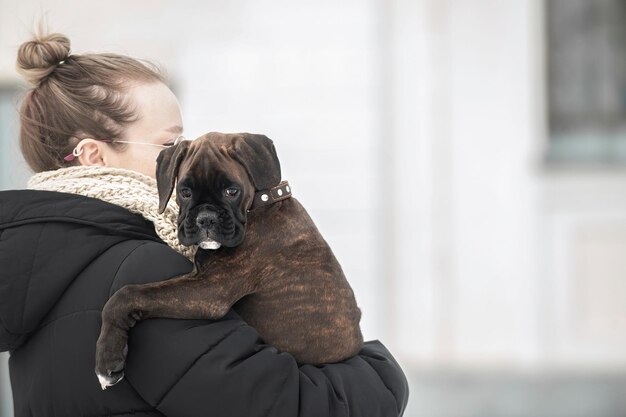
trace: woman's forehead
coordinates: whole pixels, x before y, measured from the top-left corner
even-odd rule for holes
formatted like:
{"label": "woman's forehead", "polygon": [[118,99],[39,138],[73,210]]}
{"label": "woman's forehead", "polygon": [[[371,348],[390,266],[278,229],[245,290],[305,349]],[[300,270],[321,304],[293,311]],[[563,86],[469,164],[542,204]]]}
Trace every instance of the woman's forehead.
{"label": "woman's forehead", "polygon": [[182,118],[179,104],[176,98],[169,88],[162,83],[152,83],[137,86],[130,91],[130,93],[135,103],[135,108],[138,118],[136,122],[129,126],[129,130],[136,130],[140,129],[146,132],[180,134],[182,133]]}

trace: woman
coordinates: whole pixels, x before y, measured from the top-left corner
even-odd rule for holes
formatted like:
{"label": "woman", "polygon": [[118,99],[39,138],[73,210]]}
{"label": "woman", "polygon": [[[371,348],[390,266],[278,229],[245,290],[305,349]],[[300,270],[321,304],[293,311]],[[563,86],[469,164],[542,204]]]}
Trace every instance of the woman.
{"label": "woman", "polygon": [[394,358],[379,341],[367,341],[360,354],[343,362],[321,366],[298,366],[293,357],[268,345],[232,310],[221,320],[188,320],[154,319],[139,323],[130,333],[125,378],[103,392],[94,373],[94,354],[101,323],[101,310],[111,294],[126,284],[158,281],[191,272],[194,249],[181,246],[176,237],[177,207],[173,199],[164,214],[159,216],[155,177],[156,159],[160,150],[181,141],[182,122],[179,104],[157,70],[131,58],[114,54],[70,54],[70,41],[61,34],[39,35],[19,48],[16,68],[34,87],[25,96],[21,110],[20,146],[25,159],[35,173],[28,183],[28,189],[0,192],[0,351],[11,351],[9,364],[16,416],[207,416],[394,416],[403,414],[409,393],[406,378]]}

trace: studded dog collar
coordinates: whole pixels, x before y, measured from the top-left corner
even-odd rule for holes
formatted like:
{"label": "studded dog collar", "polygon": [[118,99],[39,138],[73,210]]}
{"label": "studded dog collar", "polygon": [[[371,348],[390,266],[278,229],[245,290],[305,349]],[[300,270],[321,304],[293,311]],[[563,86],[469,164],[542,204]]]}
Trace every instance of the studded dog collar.
{"label": "studded dog collar", "polygon": [[250,211],[261,207],[270,205],[276,202],[284,200],[291,197],[291,188],[288,181],[282,181],[279,185],[267,190],[257,191],[255,194],[252,205],[248,211]]}

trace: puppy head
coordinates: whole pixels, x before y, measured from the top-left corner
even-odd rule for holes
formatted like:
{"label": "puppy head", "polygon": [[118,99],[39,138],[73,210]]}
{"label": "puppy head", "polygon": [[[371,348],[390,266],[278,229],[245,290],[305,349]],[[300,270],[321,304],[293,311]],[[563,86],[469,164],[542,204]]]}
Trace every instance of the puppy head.
{"label": "puppy head", "polygon": [[239,245],[244,240],[247,211],[251,205],[256,191],[270,188],[278,184],[281,178],[280,166],[273,143],[267,136],[246,133],[226,134],[211,132],[191,142],[187,141],[161,152],[157,160],[157,179],[159,194],[159,213],[163,212],[176,184],[176,199],[180,207],[178,222],[178,234],[180,242],[185,245],[200,244],[204,248],[215,249],[221,245],[232,247]]}

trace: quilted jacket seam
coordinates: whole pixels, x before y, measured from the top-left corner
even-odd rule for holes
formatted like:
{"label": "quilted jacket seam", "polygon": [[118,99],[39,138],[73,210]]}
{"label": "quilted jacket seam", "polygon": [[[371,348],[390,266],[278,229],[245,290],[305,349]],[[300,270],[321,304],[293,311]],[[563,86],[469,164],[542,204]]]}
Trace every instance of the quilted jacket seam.
{"label": "quilted jacket seam", "polygon": [[203,352],[199,355],[195,359],[190,365],[170,387],[166,391],[157,402],[155,406],[158,409],[163,401],[169,394],[185,377],[189,372],[195,366],[198,361],[226,339],[227,338],[241,327],[247,326],[247,323],[239,323],[235,328],[228,332],[220,339],[217,342],[210,346]]}
{"label": "quilted jacket seam", "polygon": [[114,277],[114,278],[111,283],[109,290],[109,299],[112,295],[112,289],[116,286],[114,285],[118,282],[119,276],[119,272],[122,267],[126,262],[131,255],[141,247],[149,243],[147,242],[142,242],[142,243],[138,245],[129,252],[119,264],[115,272]]}
{"label": "quilted jacket seam", "polygon": [[[396,410],[399,416],[402,408],[401,402],[402,402],[388,385],[385,380],[371,363],[366,359],[364,359],[378,377],[387,390],[391,395],[396,405]],[[389,361],[388,357],[387,359],[386,357],[387,361]]]}
{"label": "quilted jacket seam", "polygon": [[[104,226],[100,223],[75,217],[67,216],[42,216],[19,220],[14,220],[4,223],[0,223],[0,230],[4,230],[28,224],[49,223],[56,222],[67,223],[71,223],[94,227],[101,230],[111,231],[113,228]],[[133,238],[151,240],[157,242],[164,242],[155,234],[139,232],[116,231],[116,234],[123,236],[132,236]]]}
{"label": "quilted jacket seam", "polygon": [[272,412],[278,401],[278,399],[282,392],[283,392],[287,382],[289,378],[289,373],[287,372],[279,390],[278,391],[271,406],[270,407],[266,416],[273,416]]}
{"label": "quilted jacket seam", "polygon": [[39,234],[37,239],[37,243],[34,255],[30,266],[30,270],[28,274],[28,282],[27,286],[22,305],[22,309],[20,321],[20,328],[23,329],[24,327],[24,319],[27,303],[29,297],[32,280],[32,274],[35,261],[36,263],[37,256],[36,256],[39,250],[40,246],[41,238],[44,230],[46,226],[45,225],[39,229]]}

